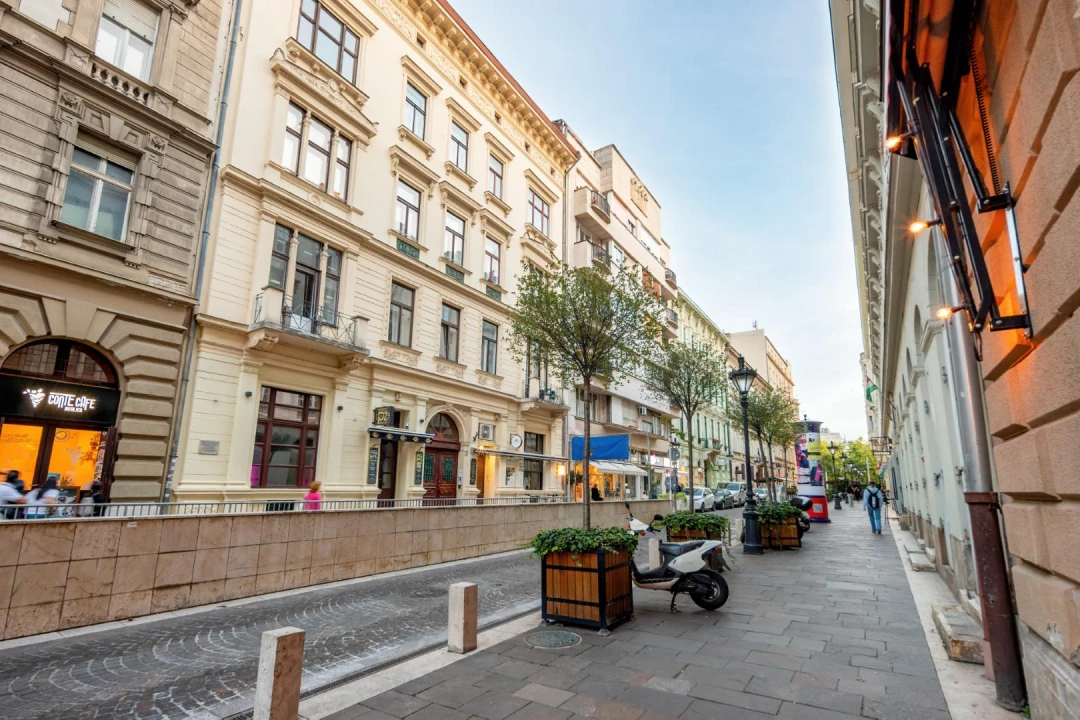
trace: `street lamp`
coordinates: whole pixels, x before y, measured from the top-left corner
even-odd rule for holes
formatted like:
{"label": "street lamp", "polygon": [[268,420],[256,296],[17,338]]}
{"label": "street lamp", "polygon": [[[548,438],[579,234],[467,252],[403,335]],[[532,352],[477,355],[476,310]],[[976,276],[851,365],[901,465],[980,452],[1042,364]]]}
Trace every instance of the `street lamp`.
{"label": "street lamp", "polygon": [[843,479],[846,463],[846,453],[842,451],[840,455],[841,467],[841,473],[837,483],[834,483],[834,509],[841,509],[840,492],[840,488],[839,481]]}
{"label": "street lamp", "polygon": [[748,495],[743,514],[745,534],[743,546],[743,554],[762,554],[761,535],[756,494],[754,490],[750,456],[750,442],[748,424],[748,394],[757,374],[755,370],[746,367],[744,358],[740,355],[738,359],[738,368],[729,374],[739,393],[743,419],[744,441],[744,473],[746,477]]}
{"label": "street lamp", "polygon": [[836,460],[836,451],[841,448],[831,441],[827,448],[831,456],[831,467],[834,485],[834,509],[843,509],[840,507],[838,491],[836,491],[837,485]]}

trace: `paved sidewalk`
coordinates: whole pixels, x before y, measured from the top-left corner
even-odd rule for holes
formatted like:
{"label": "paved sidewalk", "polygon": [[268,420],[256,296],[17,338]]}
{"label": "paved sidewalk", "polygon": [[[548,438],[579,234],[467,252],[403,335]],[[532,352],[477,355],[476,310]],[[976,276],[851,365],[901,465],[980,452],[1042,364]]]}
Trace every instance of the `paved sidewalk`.
{"label": "paved sidewalk", "polygon": [[800,551],[771,552],[761,557],[737,556],[737,570],[727,576],[732,591],[730,601],[719,611],[706,613],[681,596],[679,615],[667,613],[668,594],[638,590],[635,594],[636,618],[604,638],[592,631],[578,630],[583,642],[566,650],[537,650],[526,644],[523,634],[328,716],[336,720],[435,719],[540,720],[585,717],[652,720],[664,718],[792,718],[815,720],[854,718],[941,720],[950,716],[896,546],[887,525],[882,535],[871,535],[865,511],[844,507],[829,525],[815,525]]}

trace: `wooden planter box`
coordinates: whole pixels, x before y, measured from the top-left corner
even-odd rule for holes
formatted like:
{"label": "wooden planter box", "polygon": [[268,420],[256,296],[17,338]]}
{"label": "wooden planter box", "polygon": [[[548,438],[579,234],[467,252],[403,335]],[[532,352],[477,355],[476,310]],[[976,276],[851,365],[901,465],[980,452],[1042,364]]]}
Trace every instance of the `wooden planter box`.
{"label": "wooden planter box", "polygon": [[568,552],[550,553],[542,558],[542,616],[544,620],[600,629],[609,629],[631,618],[633,614],[633,601],[629,553],[605,553],[593,551],[574,555]]}
{"label": "wooden planter box", "polygon": [[716,540],[728,542],[730,540],[724,533],[694,529],[667,530],[668,542],[685,542],[697,540]]}
{"label": "wooden planter box", "polygon": [[801,540],[799,536],[796,518],[786,518],[782,524],[777,525],[761,523],[762,546],[771,549],[801,548]]}

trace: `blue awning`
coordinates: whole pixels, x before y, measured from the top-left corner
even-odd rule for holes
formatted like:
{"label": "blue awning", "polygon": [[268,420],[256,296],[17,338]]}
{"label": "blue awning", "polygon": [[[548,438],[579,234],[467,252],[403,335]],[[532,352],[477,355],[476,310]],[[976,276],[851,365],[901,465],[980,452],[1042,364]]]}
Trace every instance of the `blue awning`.
{"label": "blue awning", "polygon": [[[622,435],[609,435],[591,436],[590,441],[590,460],[619,460],[628,461],[630,457],[630,437],[627,433]],[[581,461],[584,457],[584,436],[573,436],[571,440],[572,460]]]}

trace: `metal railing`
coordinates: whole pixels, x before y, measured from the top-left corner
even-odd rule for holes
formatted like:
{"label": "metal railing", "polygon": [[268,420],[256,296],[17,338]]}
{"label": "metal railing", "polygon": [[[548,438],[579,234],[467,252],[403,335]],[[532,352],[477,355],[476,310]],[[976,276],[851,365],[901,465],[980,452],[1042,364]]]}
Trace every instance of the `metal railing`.
{"label": "metal railing", "polygon": [[606,265],[610,263],[610,256],[608,250],[601,245],[594,243],[589,243],[591,249],[590,251],[592,260]]}
{"label": "metal railing", "polygon": [[539,401],[565,407],[560,390],[539,384],[533,380],[525,380],[523,386],[523,390],[522,399],[527,400],[539,400]]}
{"label": "metal railing", "polygon": [[255,311],[254,324],[263,323],[279,325],[282,329],[317,338],[330,340],[349,345],[360,346],[356,336],[357,317],[341,315],[336,308],[325,306],[318,307],[314,303],[302,301],[296,303],[291,296],[283,296],[279,322],[268,316],[264,295],[261,293],[255,297]]}
{"label": "metal railing", "polygon": [[676,272],[670,269],[665,269],[665,277],[667,281],[673,286],[677,286]]}
{"label": "metal railing", "polygon": [[678,315],[676,311],[670,308],[667,308],[665,313],[666,315],[667,322],[672,325],[677,326],[678,324]]}
{"label": "metal railing", "polygon": [[610,207],[608,199],[602,194],[596,191],[590,190],[590,204],[602,212],[606,215],[610,215]]}

